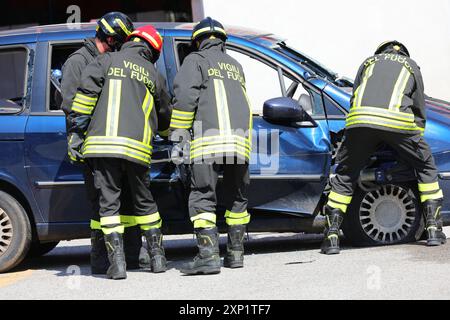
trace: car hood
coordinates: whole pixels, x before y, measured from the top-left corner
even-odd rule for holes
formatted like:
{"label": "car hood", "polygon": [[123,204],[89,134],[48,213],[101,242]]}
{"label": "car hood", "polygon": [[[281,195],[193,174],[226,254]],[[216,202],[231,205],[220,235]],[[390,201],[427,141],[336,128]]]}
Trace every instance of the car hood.
{"label": "car hood", "polygon": [[426,100],[427,120],[426,125],[425,137],[434,153],[448,153],[450,150],[450,142],[448,138],[450,135],[450,103],[448,102],[427,97]]}

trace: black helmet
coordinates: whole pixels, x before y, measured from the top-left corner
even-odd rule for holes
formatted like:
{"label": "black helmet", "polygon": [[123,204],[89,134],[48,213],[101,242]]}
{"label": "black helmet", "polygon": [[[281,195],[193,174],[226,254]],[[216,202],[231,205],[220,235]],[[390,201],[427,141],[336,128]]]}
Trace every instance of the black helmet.
{"label": "black helmet", "polygon": [[122,45],[125,42],[128,35],[134,31],[134,27],[132,22],[130,18],[126,15],[120,12],[111,12],[106,14],[99,19],[97,23],[97,37],[104,41],[105,41],[107,37],[111,37],[115,40],[116,44],[116,49]]}
{"label": "black helmet", "polygon": [[191,40],[194,41],[206,35],[215,35],[222,39],[222,40],[226,41],[227,37],[226,31],[221,23],[209,17],[207,17],[199,22],[194,28],[192,33]]}
{"label": "black helmet", "polygon": [[398,52],[398,54],[406,55],[406,56],[410,57],[409,51],[408,50],[405,45],[404,45],[398,41],[394,40],[392,41],[386,41],[379,45],[375,52],[375,55],[378,54],[382,53],[386,51],[390,50]]}

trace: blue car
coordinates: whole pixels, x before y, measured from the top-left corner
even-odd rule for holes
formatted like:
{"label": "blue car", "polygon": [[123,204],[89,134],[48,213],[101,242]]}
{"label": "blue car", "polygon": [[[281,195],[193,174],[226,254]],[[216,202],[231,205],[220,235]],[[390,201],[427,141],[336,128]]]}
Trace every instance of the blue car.
{"label": "blue car", "polygon": [[[87,23],[75,28],[70,25],[43,26],[0,32],[0,205],[0,273],[9,270],[18,264],[28,255],[42,255],[53,249],[59,241],[89,237],[89,211],[81,167],[70,163],[67,155],[65,117],[60,108],[59,83],[62,65],[70,54],[81,46],[84,38],[95,36],[95,24]],[[250,232],[294,232],[317,233],[322,231],[324,220],[321,214],[329,179],[335,165],[335,155],[340,143],[348,110],[352,84],[351,80],[341,77],[272,34],[235,27],[228,27],[227,52],[241,62],[246,73],[248,93],[253,110],[254,127],[249,210],[253,216],[248,228]],[[417,200],[418,194],[413,170],[396,160],[392,150],[381,148],[362,172],[357,189],[343,226],[344,235],[355,245],[374,245],[400,243],[420,239],[424,226]],[[172,145],[157,137],[151,174],[151,187],[163,218],[163,230],[165,234],[191,233],[192,226],[188,216],[189,172],[186,166],[173,164],[169,156]],[[446,224],[450,221],[450,140],[450,103],[429,98],[427,102],[428,119],[425,137],[431,147],[440,172],[441,186],[447,199],[444,203],[443,212]],[[191,52],[190,35],[194,24],[156,23],[157,27],[164,38],[163,52],[157,66],[171,88],[176,73],[184,58]],[[221,196],[224,192],[219,183],[219,218],[223,209]],[[219,227],[225,227],[224,220],[218,220]]]}

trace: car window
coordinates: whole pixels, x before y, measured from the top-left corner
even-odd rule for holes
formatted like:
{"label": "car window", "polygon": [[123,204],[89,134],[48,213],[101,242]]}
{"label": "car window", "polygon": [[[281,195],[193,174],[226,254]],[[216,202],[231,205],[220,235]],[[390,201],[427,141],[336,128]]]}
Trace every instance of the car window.
{"label": "car window", "polygon": [[1,81],[2,85],[0,87],[0,108],[5,110],[10,109],[15,109],[19,112],[23,103],[26,91],[26,83],[27,61],[28,53],[25,48],[10,48],[6,49],[0,49],[0,67],[2,80]]}
{"label": "car window", "polygon": [[77,50],[82,46],[82,42],[77,43],[63,44],[52,44],[50,52],[51,56],[51,60],[49,74],[49,80],[48,103],[47,110],[51,111],[55,111],[60,110],[62,99],[60,88],[60,84],[62,75],[62,67],[69,56],[71,54]]}
{"label": "car window", "polygon": [[325,108],[327,115],[327,117],[345,117],[345,114],[343,110],[333,101],[328,97],[325,94],[323,99]]}

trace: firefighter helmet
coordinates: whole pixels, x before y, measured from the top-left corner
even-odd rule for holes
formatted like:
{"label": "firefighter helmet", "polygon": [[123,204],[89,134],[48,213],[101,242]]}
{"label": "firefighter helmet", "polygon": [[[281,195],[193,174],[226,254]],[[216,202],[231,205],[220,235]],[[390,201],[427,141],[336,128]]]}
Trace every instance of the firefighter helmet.
{"label": "firefighter helmet", "polygon": [[161,52],[163,43],[163,39],[161,35],[159,33],[151,24],[144,26],[137,29],[129,35],[128,34],[127,41],[128,41],[133,38],[137,37],[143,40],[152,48],[159,54]]}
{"label": "firefighter helmet", "polygon": [[115,42],[112,46],[118,49],[125,42],[127,37],[134,31],[134,27],[132,22],[130,18],[126,15],[120,12],[109,12],[100,18],[97,23],[97,35],[101,40],[106,41],[106,37],[112,37]]}
{"label": "firefighter helmet", "polygon": [[225,29],[221,23],[216,20],[212,19],[211,17],[207,17],[199,22],[200,23],[196,24],[193,30],[191,39],[193,42],[206,35],[213,35],[217,36],[226,42],[227,36]]}
{"label": "firefighter helmet", "polygon": [[400,54],[410,57],[409,51],[408,50],[405,45],[398,41],[394,40],[390,41],[386,41],[379,45],[375,52],[375,55],[378,54],[382,53],[388,50],[394,50],[398,52]]}

